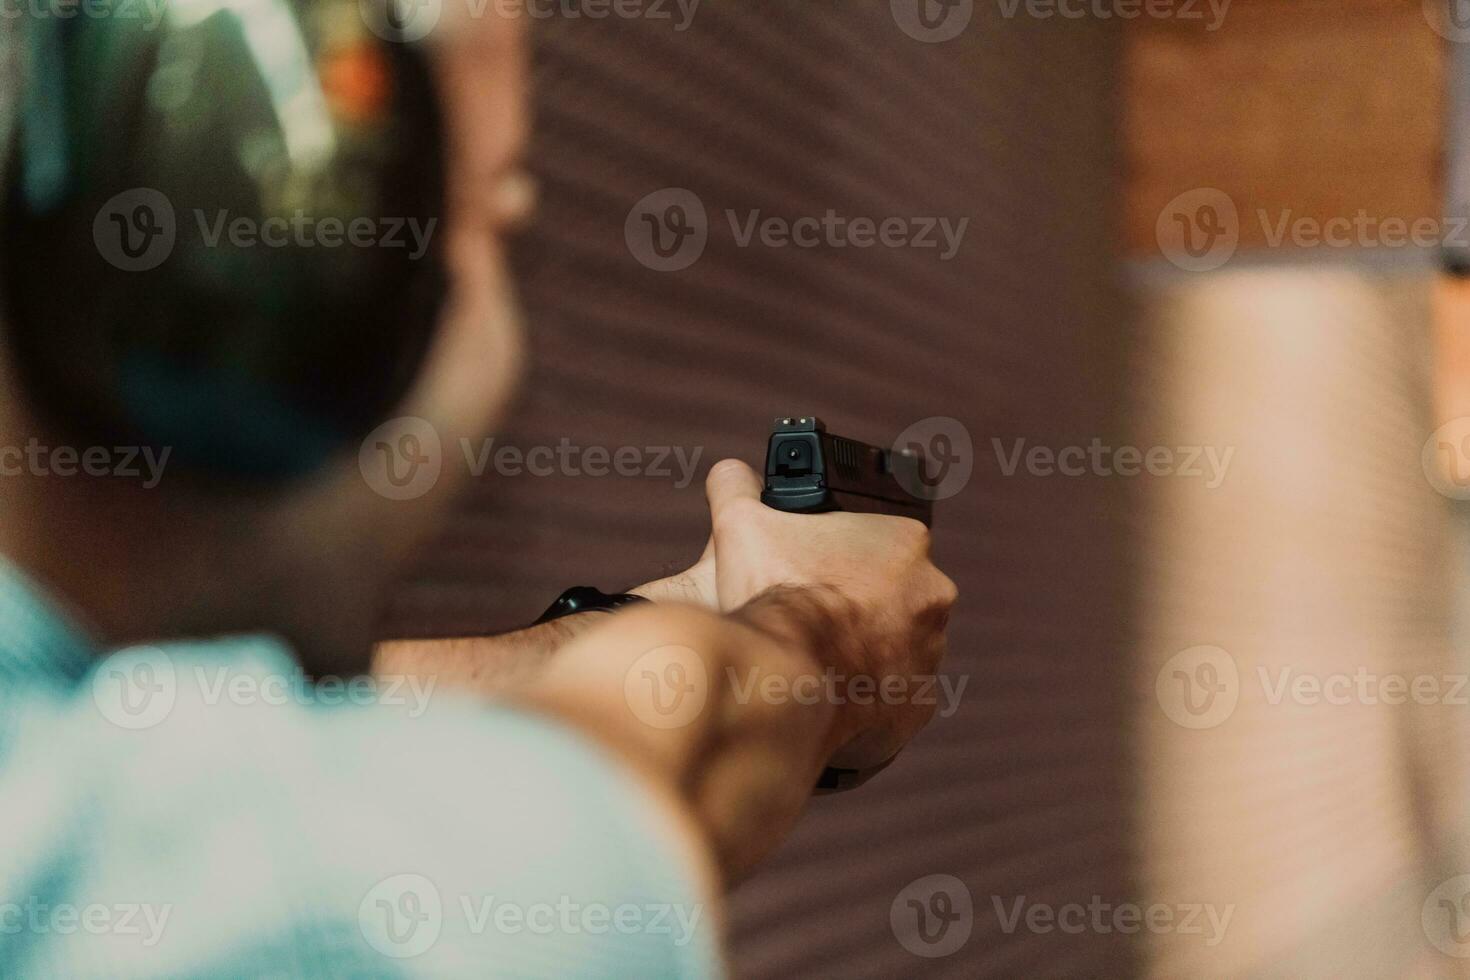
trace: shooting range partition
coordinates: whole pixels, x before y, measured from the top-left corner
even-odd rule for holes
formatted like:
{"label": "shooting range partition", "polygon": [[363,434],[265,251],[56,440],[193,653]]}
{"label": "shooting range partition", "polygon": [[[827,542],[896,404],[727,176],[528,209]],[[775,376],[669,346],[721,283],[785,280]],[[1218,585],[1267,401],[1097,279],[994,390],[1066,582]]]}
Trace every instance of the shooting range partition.
{"label": "shooting range partition", "polygon": [[[1005,18],[996,4],[957,5],[972,20],[954,40],[930,44],[910,36],[916,2],[712,1],[699,5],[685,31],[677,4],[661,6],[673,19],[552,17],[535,23],[537,125],[531,161],[544,183],[543,212],[516,250],[534,362],[523,403],[497,446],[673,447],[698,456],[698,476],[685,487],[673,476],[482,476],[455,522],[394,596],[385,632],[398,635],[468,634],[523,625],[569,584],[630,585],[686,565],[698,555],[708,523],[701,481],[711,462],[732,455],[759,464],[772,416],[815,411],[841,434],[886,446],[907,426],[932,416],[954,417],[972,437],[974,475],[961,493],[937,505],[937,558],[962,588],[946,673],[964,695],[886,774],[854,795],[818,800],[794,840],[735,898],[732,955],[738,977],[1123,977],[1136,971],[1136,937],[1004,926],[995,904],[1129,901],[1133,831],[1126,632],[1132,583],[1128,494],[1119,481],[1004,471],[1014,450],[1118,441],[1128,332],[1116,270],[1118,36],[1110,22]],[[820,218],[836,216],[967,221],[957,255],[941,247],[781,247],[739,240],[751,217]],[[666,187],[693,191],[708,216],[708,244],[701,258],[683,271],[657,272],[638,262],[624,228],[637,202]],[[901,892],[914,881],[933,874],[959,878],[974,902],[972,935],[952,956],[924,958],[904,947],[889,914],[915,915]],[[464,465],[457,447],[446,447],[448,465]]]}

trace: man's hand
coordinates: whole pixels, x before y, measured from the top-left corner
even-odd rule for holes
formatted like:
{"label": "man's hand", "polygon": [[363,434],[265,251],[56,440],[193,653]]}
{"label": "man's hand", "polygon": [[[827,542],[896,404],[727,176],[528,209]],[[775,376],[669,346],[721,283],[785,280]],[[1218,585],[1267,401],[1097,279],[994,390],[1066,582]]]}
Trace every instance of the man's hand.
{"label": "man's hand", "polygon": [[[607,624],[613,617],[593,610],[506,634],[473,638],[388,641],[379,645],[374,652],[373,673],[380,677],[405,676],[423,677],[485,696],[498,696],[533,680],[565,645],[587,632]],[[711,542],[695,565],[683,572],[636,587],[629,591],[657,603],[680,603],[718,610],[713,546]]]}
{"label": "man's hand", "polygon": [[[953,582],[930,562],[930,532],[921,523],[906,518],[839,512],[814,515],[787,514],[760,503],[761,481],[754,471],[738,460],[726,460],[714,466],[706,482],[712,518],[717,592],[721,609],[738,610],[763,597],[748,621],[806,647],[842,681],[860,677],[879,684],[887,677],[915,678],[934,674],[945,651],[944,629],[958,593]],[[859,703],[869,698],[845,698],[838,722],[842,748],[831,761],[839,767],[864,769],[886,762],[931,719],[933,705]]]}
{"label": "man's hand", "polygon": [[679,602],[715,610],[720,610],[716,579],[716,561],[712,538],[707,544],[699,560],[687,570],[628,590],[654,602]]}
{"label": "man's hand", "polygon": [[[713,525],[712,543],[692,570],[635,590],[657,601],[608,616],[591,613],[575,617],[592,627],[565,633],[556,656],[543,655],[507,698],[584,730],[625,761],[671,813],[709,848],[728,882],[739,879],[779,844],[797,818],[824,763],[862,770],[888,761],[928,720],[934,708],[871,697],[886,678],[932,675],[944,651],[943,630],[957,590],[930,562],[928,531],[909,519],[857,514],[790,515],[765,507],[759,500],[761,482],[745,464],[728,461],[715,466],[707,482]],[[762,697],[760,690],[824,690],[827,671],[842,685],[863,679],[870,696],[846,696],[840,686],[831,698]],[[461,658],[483,670],[484,650]]]}

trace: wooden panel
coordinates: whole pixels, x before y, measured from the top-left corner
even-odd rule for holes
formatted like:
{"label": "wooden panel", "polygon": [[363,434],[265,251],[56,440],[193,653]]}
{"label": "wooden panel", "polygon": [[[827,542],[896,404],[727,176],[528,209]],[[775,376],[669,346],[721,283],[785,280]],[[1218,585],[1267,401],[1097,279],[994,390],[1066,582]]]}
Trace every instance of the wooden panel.
{"label": "wooden panel", "polygon": [[1421,0],[1234,0],[1221,29],[1210,33],[1190,23],[1149,20],[1133,21],[1128,29],[1125,138],[1128,174],[1127,243],[1136,255],[1158,255],[1156,224],[1163,209],[1181,193],[1200,187],[1216,188],[1231,196],[1240,211],[1240,246],[1259,249],[1270,241],[1256,212],[1264,208],[1272,224],[1285,212],[1322,221],[1339,217],[1354,218],[1362,208],[1375,219],[1440,217],[1446,41],[1430,27]]}
{"label": "wooden panel", "polygon": [[[885,445],[916,420],[949,415],[966,425],[977,449],[971,485],[937,509],[938,558],[965,593],[952,625],[951,677],[970,679],[958,712],[933,727],[891,770],[852,797],[818,801],[794,842],[738,894],[734,921],[736,972],[747,977],[1126,976],[1137,940],[1127,936],[1003,929],[990,898],[1058,903],[1128,899],[1131,803],[1122,674],[1128,523],[1117,482],[1003,475],[989,440],[1069,445],[1112,435],[1121,390],[1120,299],[1113,281],[1117,42],[1109,25],[1006,22],[986,3],[965,35],[941,46],[916,42],[895,26],[888,3],[734,1],[703,4],[685,33],[657,22],[563,20],[537,24],[538,130],[531,160],[544,179],[545,210],[518,252],[536,363],[522,410],[506,439],[519,445],[678,446],[700,453],[700,474],[725,454],[758,462],[773,415],[816,411],[845,434]],[[480,631],[522,624],[568,584],[625,585],[696,557],[708,525],[700,481],[679,488],[671,478],[486,477],[455,523],[396,596],[387,630],[408,634]],[[742,247],[724,220],[726,209],[770,215],[940,216],[971,221],[962,249],[949,263],[919,249]],[[624,241],[625,220],[641,197],[667,186],[695,191],[712,218],[707,252],[682,272],[656,273],[635,261]],[[946,958],[920,959],[898,942],[889,915],[907,884],[932,873],[958,877],[972,893],[976,915],[969,943]]]}
{"label": "wooden panel", "polygon": [[1427,373],[1431,284],[1423,278],[1380,278],[1353,272],[1291,269],[1185,277],[1149,297],[1150,341],[1139,350],[1142,439],[1169,445],[1206,445],[1234,451],[1229,478],[1214,490],[1192,481],[1162,480],[1145,485],[1149,517],[1138,662],[1143,883],[1150,902],[1210,904],[1233,913],[1221,942],[1175,932],[1150,937],[1148,975],[1159,977],[1353,978],[1463,976],[1465,963],[1433,946],[1423,922],[1448,935],[1432,892],[1438,884],[1467,871],[1464,710],[1465,655],[1451,647],[1451,583],[1457,582],[1446,500],[1435,493],[1421,468],[1420,452],[1433,429]]}

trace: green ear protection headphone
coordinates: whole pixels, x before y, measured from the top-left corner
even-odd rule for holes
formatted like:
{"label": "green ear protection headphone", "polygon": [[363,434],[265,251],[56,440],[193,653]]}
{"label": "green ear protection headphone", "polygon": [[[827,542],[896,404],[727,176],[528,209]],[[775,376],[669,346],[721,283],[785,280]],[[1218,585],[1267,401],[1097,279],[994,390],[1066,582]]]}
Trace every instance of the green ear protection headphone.
{"label": "green ear protection headphone", "polygon": [[208,478],[268,483],[300,477],[374,428],[408,390],[432,341],[446,284],[439,245],[445,196],[440,107],[421,51],[377,36],[353,0],[170,0],[156,25],[137,4],[85,5],[69,20],[31,14],[0,21],[0,331],[28,402],[64,437],[80,444],[170,447],[176,463]]}

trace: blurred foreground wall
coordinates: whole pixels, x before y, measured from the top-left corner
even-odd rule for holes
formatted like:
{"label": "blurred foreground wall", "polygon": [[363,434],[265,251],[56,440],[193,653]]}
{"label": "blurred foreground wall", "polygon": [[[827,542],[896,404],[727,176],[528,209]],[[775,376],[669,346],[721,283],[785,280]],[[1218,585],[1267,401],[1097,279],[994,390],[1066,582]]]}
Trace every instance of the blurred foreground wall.
{"label": "blurred foreground wall", "polygon": [[[694,560],[707,528],[700,480],[712,462],[731,454],[759,463],[772,416],[816,411],[844,434],[887,445],[907,426],[935,416],[957,419],[974,475],[937,512],[938,556],[965,594],[953,623],[949,680],[967,683],[953,716],[941,720],[878,781],[848,799],[819,800],[795,841],[737,897],[734,966],[741,977],[1126,976],[1133,972],[1138,937],[1029,927],[1015,910],[1129,900],[1133,840],[1124,632],[1131,581],[1126,490],[1117,482],[1002,467],[1012,453],[1116,441],[1128,334],[1115,281],[1117,43],[1107,23],[1003,19],[994,5],[977,3],[959,35],[942,44],[904,3],[709,0],[682,32],[673,21],[551,19],[537,25],[539,121],[532,162],[544,181],[544,211],[519,252],[536,368],[509,443],[519,446],[677,447],[700,462],[692,485],[667,475],[482,477],[473,501],[395,599],[388,633],[469,633],[524,624],[564,587],[585,581],[611,588],[663,575]],[[960,248],[789,246],[739,240],[750,217],[821,218],[837,216],[968,221]],[[707,247],[681,270],[689,254],[661,256],[648,248],[647,220],[692,227],[706,220]]]}
{"label": "blurred foreground wall", "polygon": [[1443,209],[1446,68],[1459,36],[1441,0],[1236,0],[1222,29],[1208,36],[1165,22],[1138,22],[1127,33],[1128,233],[1146,325],[1136,353],[1138,440],[1200,446],[1233,456],[1228,478],[1215,489],[1169,478],[1140,483],[1145,516],[1137,652],[1140,871],[1147,900],[1230,912],[1230,925],[1213,945],[1176,929],[1150,934],[1144,972],[1151,976],[1299,978],[1463,977],[1470,974],[1470,861],[1465,779],[1470,698],[1463,631],[1455,644],[1454,599],[1466,589],[1466,541],[1435,465],[1447,417],[1431,393],[1437,310],[1446,336],[1437,242],[1464,227]]}
{"label": "blurred foreground wall", "polygon": [[1204,446],[1231,456],[1228,479],[1214,490],[1184,479],[1143,483],[1149,529],[1142,583],[1137,688],[1143,873],[1148,901],[1213,909],[1230,920],[1218,943],[1173,930],[1150,936],[1149,975],[1159,977],[1464,977],[1468,947],[1457,905],[1470,886],[1466,831],[1467,656],[1451,647],[1451,587],[1461,583],[1451,548],[1450,502],[1432,488],[1420,460],[1433,429],[1428,378],[1431,275],[1328,267],[1246,267],[1199,275],[1184,273],[1147,288],[1148,339],[1139,349],[1140,437],[1146,443]]}

